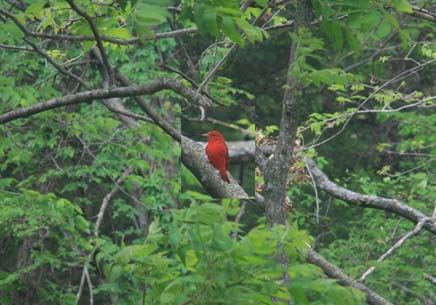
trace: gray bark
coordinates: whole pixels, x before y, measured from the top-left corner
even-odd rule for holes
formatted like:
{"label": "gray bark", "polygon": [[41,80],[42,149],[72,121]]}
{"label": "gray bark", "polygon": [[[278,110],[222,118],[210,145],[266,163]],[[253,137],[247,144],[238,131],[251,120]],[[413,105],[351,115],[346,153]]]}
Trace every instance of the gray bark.
{"label": "gray bark", "polygon": [[[396,199],[385,198],[377,196],[361,194],[344,188],[334,183],[319,169],[314,161],[306,157],[304,160],[313,176],[315,180],[316,185],[322,189],[335,197],[359,206],[384,210],[404,217],[416,223],[417,223],[423,219],[430,217],[423,213]],[[436,234],[436,222],[428,221],[424,224],[423,228],[435,234]]]}
{"label": "gray bark", "polygon": [[151,83],[140,85],[134,85],[127,87],[119,87],[111,89],[99,89],[81,92],[76,94],[69,95],[62,97],[56,98],[27,107],[16,109],[0,115],[0,124],[26,117],[52,109],[100,99],[105,99],[119,97],[128,97],[155,93],[159,91],[167,89],[172,90],[196,104],[202,106],[207,106],[210,104],[208,99],[182,84],[178,80],[167,78],[161,78]]}

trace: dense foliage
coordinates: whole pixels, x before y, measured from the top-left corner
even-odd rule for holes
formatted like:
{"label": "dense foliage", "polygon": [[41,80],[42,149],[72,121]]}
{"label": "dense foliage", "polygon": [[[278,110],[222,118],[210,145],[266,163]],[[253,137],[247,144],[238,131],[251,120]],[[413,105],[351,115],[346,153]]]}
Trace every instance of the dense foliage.
{"label": "dense foliage", "polygon": [[[365,293],[326,276],[324,270],[306,261],[309,249],[313,248],[357,281],[373,265],[376,271],[360,281],[394,304],[429,305],[436,303],[435,285],[423,275],[436,276],[436,234],[424,229],[409,239],[384,260],[377,259],[417,225],[400,215],[366,207],[358,207],[321,191],[307,171],[302,157],[312,157],[335,183],[359,193],[394,198],[429,216],[436,217],[436,116],[435,107],[436,83],[435,4],[430,0],[383,0],[241,1],[237,0],[5,1],[0,4],[0,304],[345,304],[367,304]],[[288,225],[268,226],[264,211],[254,200],[214,199],[202,188],[203,183],[180,160],[181,144],[147,112],[132,94],[121,99],[89,100],[26,115],[5,123],[1,117],[10,111],[90,90],[126,87],[115,74],[123,74],[131,83],[148,84],[159,78],[175,78],[181,86],[208,97],[220,110],[207,110],[207,116],[214,119],[213,124],[202,119],[203,108],[174,89],[142,94],[143,102],[162,119],[196,141],[199,134],[210,128],[222,129],[229,141],[254,139],[255,128],[261,141],[274,144],[279,134],[285,80],[293,78],[299,103],[297,142],[286,189],[289,198]],[[254,164],[232,165],[230,172],[236,177],[240,168],[250,172],[243,184],[248,193],[262,192],[265,183],[260,170],[256,171],[256,188],[248,182],[254,181]],[[294,44],[295,58],[289,62],[290,44]],[[121,111],[112,105],[124,105]]]}

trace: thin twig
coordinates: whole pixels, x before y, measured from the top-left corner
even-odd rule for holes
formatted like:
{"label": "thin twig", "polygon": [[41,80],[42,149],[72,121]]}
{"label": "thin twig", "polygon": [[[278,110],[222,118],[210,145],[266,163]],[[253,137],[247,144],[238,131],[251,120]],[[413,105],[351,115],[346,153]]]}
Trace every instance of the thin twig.
{"label": "thin twig", "polygon": [[317,224],[319,224],[320,215],[319,198],[316,183],[311,171],[310,170],[307,164],[305,162],[305,166],[307,171],[308,172],[311,179],[312,185],[315,193],[316,211],[316,216]]}
{"label": "thin twig", "polygon": [[43,57],[61,73],[72,78],[82,85],[84,87],[89,90],[90,88],[81,78],[66,69],[59,64],[55,61],[46,53],[41,49],[34,43],[29,39],[23,36],[23,40],[27,43],[32,46],[33,49]]}
{"label": "thin twig", "polygon": [[141,115],[125,110],[112,108],[107,108],[111,111],[115,113],[118,113],[123,115],[129,117],[139,120],[154,124],[156,123],[152,120],[152,119],[145,116]]}
{"label": "thin twig", "polygon": [[359,113],[360,109],[371,99],[373,98],[373,96],[379,92],[387,86],[392,83],[394,83],[400,80],[404,77],[416,72],[422,69],[426,66],[436,61],[436,58],[429,61],[420,65],[404,71],[400,73],[393,78],[386,82],[369,95],[356,109],[356,110],[349,114],[347,121],[343,124],[340,130],[331,136],[324,140],[318,143],[313,143],[308,147],[313,148],[322,145],[336,137],[344,131],[346,127],[354,116]]}
{"label": "thin twig", "polygon": [[0,43],[0,48],[13,50],[28,51],[34,51],[34,49],[26,47],[13,45],[9,45]]}
{"label": "thin twig", "polygon": [[92,305],[94,304],[93,295],[93,287],[88,270],[87,266],[85,264],[84,269],[84,273],[88,284],[89,294],[89,304]]}
{"label": "thin twig", "polygon": [[[95,41],[95,37],[91,35],[80,35],[58,34],[54,34],[34,32],[29,30],[20,22],[16,16],[5,9],[0,8],[0,13],[1,13],[9,18],[25,33],[30,36],[46,39],[57,40],[61,40],[81,42],[86,41]],[[197,33],[198,29],[194,27],[172,31],[160,33],[156,33],[152,36],[143,37],[146,40],[152,40],[168,38],[172,38],[188,34]],[[121,45],[130,45],[138,43],[140,41],[138,37],[136,37],[129,39],[122,39],[102,35],[104,36],[100,36],[102,41],[116,44]]]}
{"label": "thin twig", "polygon": [[[431,220],[433,219],[429,217],[425,217],[420,220],[415,227],[415,228],[407,233],[402,237],[390,248],[382,255],[377,259],[377,262],[381,262],[390,255],[398,248],[408,239],[413,236],[418,234],[421,230],[423,226],[427,221]],[[360,282],[364,282],[370,274],[374,272],[376,268],[375,266],[371,266],[360,278],[359,280]]]}

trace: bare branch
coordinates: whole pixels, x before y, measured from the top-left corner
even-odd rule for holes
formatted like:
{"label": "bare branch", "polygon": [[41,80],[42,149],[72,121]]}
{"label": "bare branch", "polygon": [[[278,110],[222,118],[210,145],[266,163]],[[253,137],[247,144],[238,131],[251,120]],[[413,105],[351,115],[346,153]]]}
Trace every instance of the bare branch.
{"label": "bare branch", "polygon": [[[99,229],[101,225],[104,215],[106,209],[109,203],[112,198],[120,189],[120,185],[126,177],[132,173],[133,169],[131,166],[124,171],[121,175],[114,183],[115,185],[110,192],[105,195],[102,201],[94,228],[94,236],[97,237],[99,236]],[[91,261],[93,256],[92,252],[88,254],[88,255],[85,263],[82,270],[81,280],[80,282],[78,291],[76,295],[76,305],[79,304],[80,299],[83,292],[83,288],[86,280],[88,284],[90,303],[92,305],[93,303],[93,289],[92,284],[88,270],[88,265]]]}
{"label": "bare branch", "polygon": [[148,84],[140,85],[134,85],[127,87],[119,87],[111,89],[100,89],[82,92],[75,94],[62,97],[56,98],[27,107],[10,111],[0,115],[0,125],[10,121],[25,117],[52,109],[99,99],[104,99],[118,97],[128,97],[146,94],[152,94],[162,90],[169,89],[174,91],[198,105],[206,106],[210,105],[209,100],[203,96],[197,93],[193,90],[185,86],[175,79],[163,78]]}
{"label": "bare branch", "polygon": [[14,50],[25,51],[29,51],[33,52],[34,50],[34,49],[22,46],[10,45],[0,43],[0,48]]}
{"label": "bare branch", "polygon": [[315,180],[313,176],[311,171],[309,169],[306,163],[305,165],[307,170],[310,176],[315,195],[316,209],[316,220],[318,225],[319,223],[319,215],[320,211],[319,200],[318,192]]}
{"label": "bare branch", "polygon": [[405,292],[411,296],[415,297],[417,299],[422,300],[420,301],[424,304],[422,305],[435,305],[434,301],[429,298],[424,297],[422,294],[419,294],[413,291],[405,286],[395,282],[392,282],[392,285],[400,289]]}
{"label": "bare branch", "polygon": [[86,266],[87,265],[85,265],[82,271],[81,279],[80,282],[78,292],[76,294],[76,301],[75,303],[76,305],[79,304],[80,299],[82,295],[85,282],[86,278],[85,270]]}
{"label": "bare branch", "polygon": [[426,66],[436,62],[436,59],[431,59],[431,60],[411,68],[407,70],[403,71],[387,81],[382,85],[375,90],[364,100],[360,104],[355,111],[349,114],[347,120],[342,126],[340,130],[331,136],[324,140],[318,143],[314,143],[309,146],[313,148],[324,144],[333,139],[343,132],[348,124],[349,124],[351,120],[364,106],[366,104],[379,92],[389,85],[393,84],[413,74],[420,70],[424,69]]}
{"label": "bare branch", "polygon": [[432,276],[431,276],[428,274],[424,274],[424,279],[429,281],[431,283],[436,286],[436,278]]}
{"label": "bare branch", "polygon": [[[304,158],[304,161],[312,174],[319,188],[338,198],[359,206],[385,210],[404,217],[416,223],[418,223],[423,220],[429,219],[429,217],[423,213],[396,199],[392,199],[369,195],[362,194],[346,189],[336,184],[330,180],[328,178],[317,166],[314,161],[308,158]],[[436,222],[425,221],[422,227],[436,235]]]}
{"label": "bare branch", "polygon": [[[197,89],[197,92],[202,92],[205,87],[213,78],[217,72],[223,65],[226,61],[232,52],[236,50],[239,46],[235,43],[233,43],[230,47],[227,52],[220,60],[208,73]],[[247,0],[242,4],[240,8],[241,12],[245,12],[248,8],[250,5],[254,3],[254,0]],[[256,25],[262,17],[267,10],[267,8],[264,8],[260,15],[252,22],[252,25]]]}
{"label": "bare branch", "polygon": [[413,12],[410,14],[416,17],[430,21],[436,23],[436,15],[434,12],[432,13],[422,8],[416,7],[418,6],[412,6]]}
{"label": "bare branch", "polygon": [[202,82],[199,86],[197,90],[197,92],[201,92],[207,84],[209,82],[210,82],[215,75],[219,68],[223,67],[222,66],[226,61],[229,56],[237,47],[237,46],[234,42],[230,48],[229,48],[227,52],[213,68],[208,73]]}
{"label": "bare branch", "polygon": [[115,113],[122,114],[120,115],[126,116],[132,118],[150,123],[155,124],[155,122],[151,119],[147,117],[130,111],[126,110],[111,108],[107,108],[111,111]]}
{"label": "bare branch", "polygon": [[90,277],[88,269],[86,265],[84,267],[84,273],[88,284],[89,296],[89,303],[90,305],[94,305],[93,292],[93,286]]}

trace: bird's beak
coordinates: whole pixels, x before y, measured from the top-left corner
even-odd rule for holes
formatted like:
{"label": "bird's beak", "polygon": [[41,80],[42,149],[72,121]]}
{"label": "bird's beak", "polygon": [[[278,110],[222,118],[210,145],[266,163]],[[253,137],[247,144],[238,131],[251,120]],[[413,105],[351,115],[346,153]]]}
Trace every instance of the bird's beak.
{"label": "bird's beak", "polygon": [[208,134],[206,132],[205,134],[201,134],[201,136],[206,137],[208,137]]}

